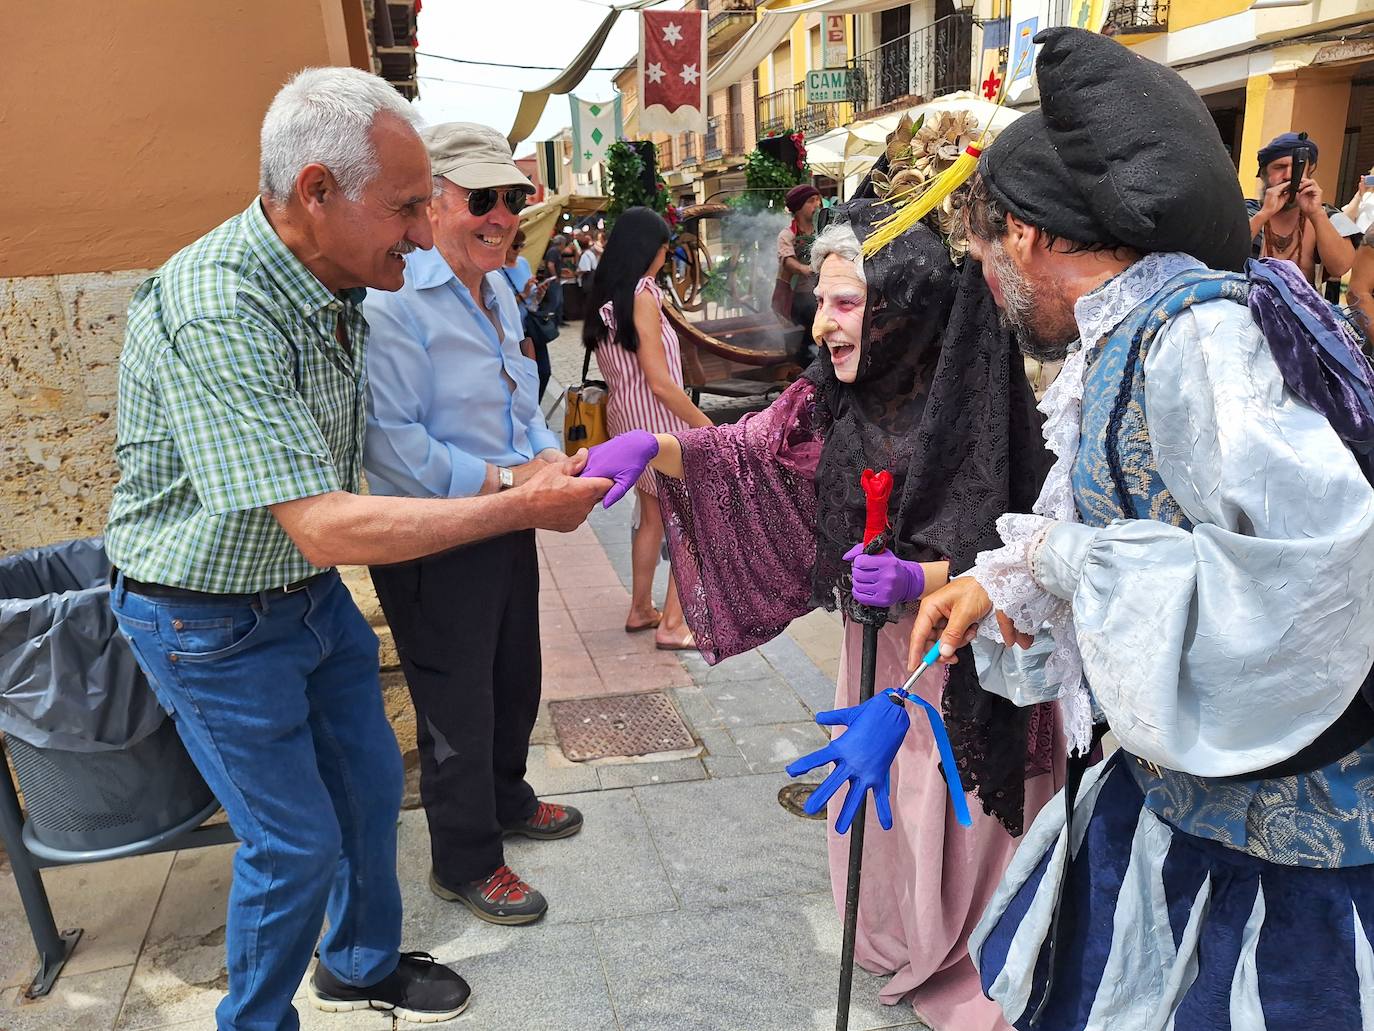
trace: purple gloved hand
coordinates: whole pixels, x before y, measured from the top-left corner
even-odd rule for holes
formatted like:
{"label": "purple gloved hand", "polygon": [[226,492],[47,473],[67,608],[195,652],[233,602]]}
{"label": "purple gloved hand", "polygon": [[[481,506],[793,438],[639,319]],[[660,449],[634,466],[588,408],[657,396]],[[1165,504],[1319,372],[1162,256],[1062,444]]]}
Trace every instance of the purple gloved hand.
{"label": "purple gloved hand", "polygon": [[886,550],[874,555],[865,555],[861,544],[857,544],[842,557],[852,563],[852,597],[861,604],[879,608],[884,608],[901,603],[918,600],[922,594],[926,583],[921,563],[902,560]]}
{"label": "purple gloved hand", "polygon": [[617,436],[605,443],[593,447],[589,450],[586,465],[579,475],[612,479],[615,483],[603,500],[603,507],[608,508],[628,492],[660,450],[655,434],[636,429]]}

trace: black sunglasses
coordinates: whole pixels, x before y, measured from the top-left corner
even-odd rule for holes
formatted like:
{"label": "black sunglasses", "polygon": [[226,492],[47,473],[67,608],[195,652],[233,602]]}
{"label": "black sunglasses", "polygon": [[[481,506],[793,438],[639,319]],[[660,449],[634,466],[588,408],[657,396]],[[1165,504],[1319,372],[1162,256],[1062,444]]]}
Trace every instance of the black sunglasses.
{"label": "black sunglasses", "polygon": [[467,202],[470,213],[475,216],[484,216],[493,210],[499,197],[503,198],[506,207],[511,214],[518,214],[528,203],[529,195],[522,186],[501,191],[494,188],[471,189],[468,194]]}

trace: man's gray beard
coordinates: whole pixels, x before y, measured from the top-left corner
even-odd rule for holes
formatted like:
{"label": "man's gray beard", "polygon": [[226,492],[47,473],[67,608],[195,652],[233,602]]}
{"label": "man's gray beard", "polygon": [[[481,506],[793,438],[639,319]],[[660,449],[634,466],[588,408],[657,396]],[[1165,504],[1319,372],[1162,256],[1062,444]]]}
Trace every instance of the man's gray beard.
{"label": "man's gray beard", "polygon": [[1023,354],[1039,362],[1056,362],[1064,360],[1076,334],[1068,339],[1057,342],[1048,341],[1036,330],[1034,287],[1010,259],[1000,241],[994,241],[987,259],[995,273],[1003,295],[1003,306],[999,313],[1002,323],[1014,331]]}
{"label": "man's gray beard", "polygon": [[1019,326],[1003,313],[1003,322],[1015,332],[1018,346],[1023,355],[1042,363],[1063,361],[1067,356],[1072,340],[1054,343],[1041,340],[1029,327]]}

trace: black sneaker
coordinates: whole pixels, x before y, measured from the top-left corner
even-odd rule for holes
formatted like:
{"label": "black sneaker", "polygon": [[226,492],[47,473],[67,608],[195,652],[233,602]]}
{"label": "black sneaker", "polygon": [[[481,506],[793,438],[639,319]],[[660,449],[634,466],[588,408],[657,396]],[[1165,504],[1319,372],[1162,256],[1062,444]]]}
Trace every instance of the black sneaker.
{"label": "black sneaker", "polygon": [[343,1012],[371,1009],[387,1011],[404,1020],[421,1023],[436,1023],[456,1017],[467,1007],[472,992],[463,978],[425,952],[402,952],[396,970],[376,984],[365,987],[355,987],[343,983],[321,964],[317,964],[308,984],[307,993],[312,1006],[325,1012]]}
{"label": "black sneaker", "polygon": [[434,894],[443,900],[461,902],[483,921],[503,925],[520,925],[533,923],[545,916],[548,906],[543,895],[525,882],[507,866],[503,865],[483,880],[450,887],[440,882],[431,869],[429,885]]}

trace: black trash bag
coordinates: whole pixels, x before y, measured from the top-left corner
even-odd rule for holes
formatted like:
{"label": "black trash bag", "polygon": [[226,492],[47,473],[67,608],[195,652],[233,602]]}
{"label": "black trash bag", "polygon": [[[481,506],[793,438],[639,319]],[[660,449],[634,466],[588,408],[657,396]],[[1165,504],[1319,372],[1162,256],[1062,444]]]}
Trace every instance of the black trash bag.
{"label": "black trash bag", "polygon": [[0,558],[0,730],[38,748],[87,753],[125,749],[153,733],[166,718],[116,623],[109,605],[109,563],[100,537],[42,547]]}

